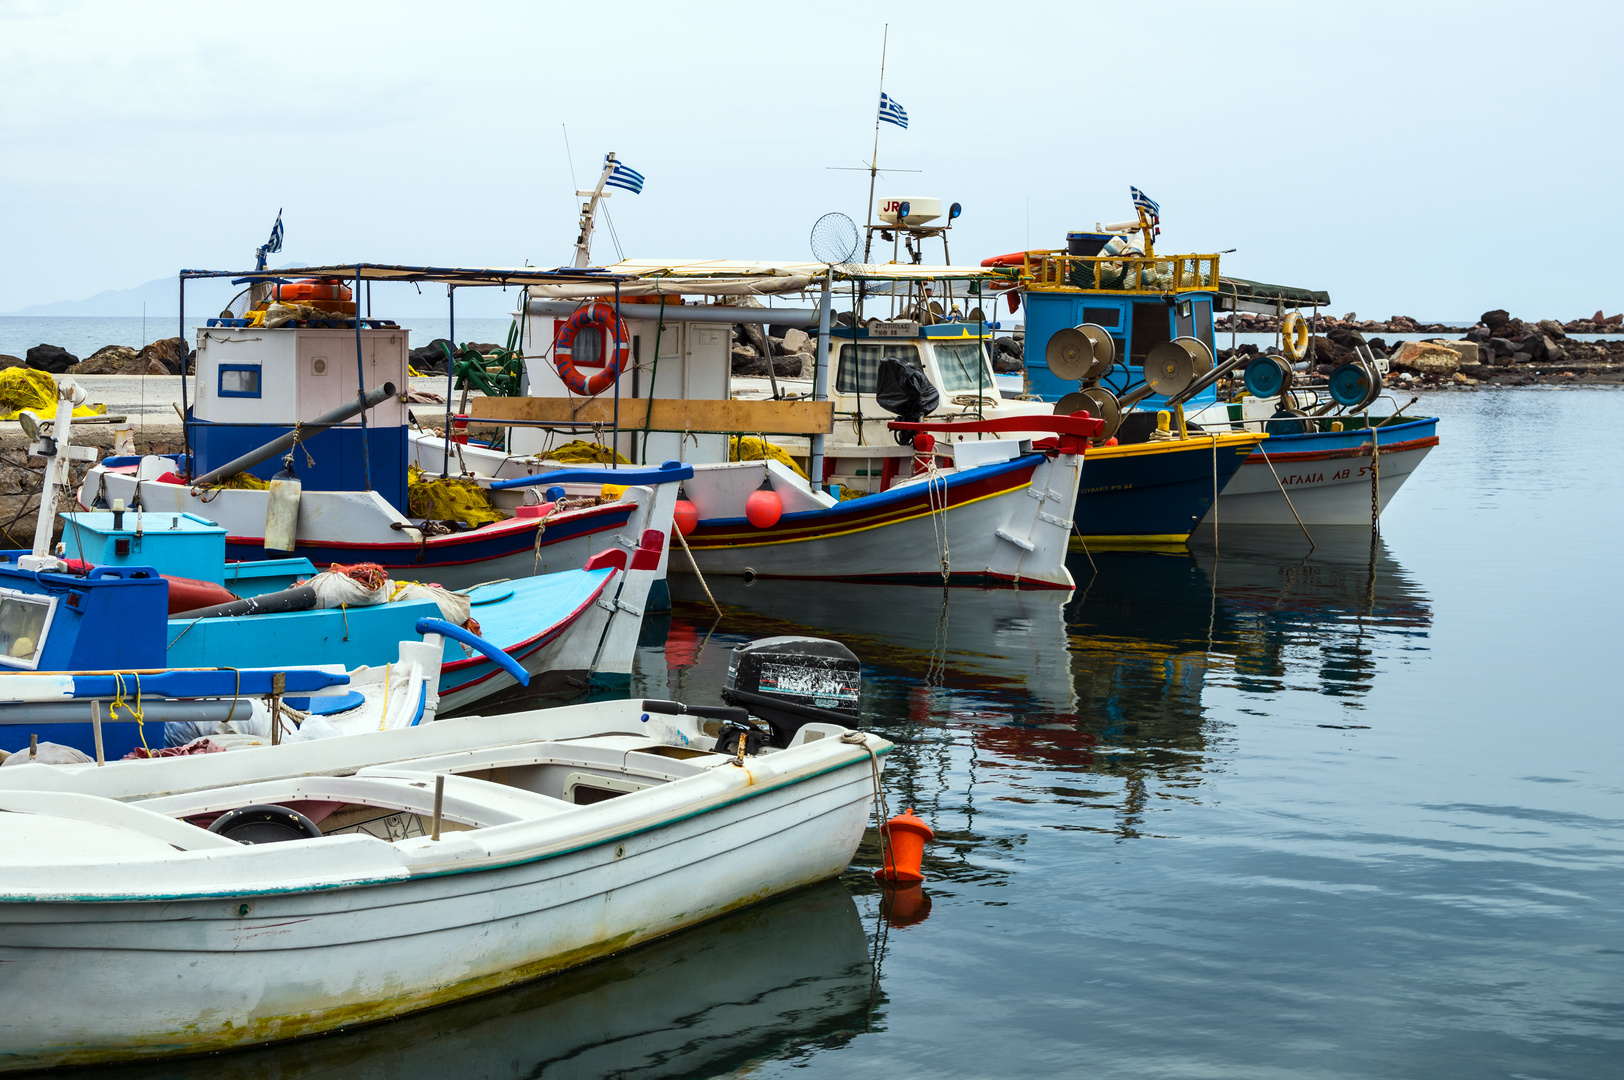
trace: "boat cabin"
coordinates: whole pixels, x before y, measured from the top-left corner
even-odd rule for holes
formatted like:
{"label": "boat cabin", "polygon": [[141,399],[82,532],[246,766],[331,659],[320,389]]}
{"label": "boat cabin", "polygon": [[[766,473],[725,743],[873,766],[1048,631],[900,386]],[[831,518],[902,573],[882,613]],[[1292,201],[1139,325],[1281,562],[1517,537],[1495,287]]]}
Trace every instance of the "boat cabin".
{"label": "boat cabin", "polygon": [[[1145,359],[1157,346],[1179,338],[1194,338],[1215,355],[1214,318],[1219,293],[1218,254],[1162,257],[1125,253],[1116,256],[1072,254],[1075,244],[1066,251],[1036,251],[1027,253],[1021,296],[1026,312],[1025,364],[1028,392],[1052,402],[1078,389],[1078,381],[1054,375],[1045,359],[1045,346],[1058,330],[1090,324],[1103,328],[1115,344],[1117,364],[1099,381],[1117,395],[1142,382]],[[1211,388],[1192,399],[1196,404],[1217,400]],[[1152,395],[1143,407],[1153,409],[1165,399]]]}
{"label": "boat cabin", "polygon": [[[189,412],[189,437],[195,460],[194,476],[201,476],[330,411],[354,402],[359,394],[358,372],[369,392],[389,382],[404,391],[408,386],[408,330],[368,319],[369,327],[351,328],[207,326],[197,329],[196,398]],[[376,491],[403,514],[407,507],[407,407],[398,397],[387,399],[366,413],[364,426],[357,417],[307,439],[294,450],[294,470],[305,488],[329,491]],[[246,471],[267,481],[283,467],[275,457]]]}

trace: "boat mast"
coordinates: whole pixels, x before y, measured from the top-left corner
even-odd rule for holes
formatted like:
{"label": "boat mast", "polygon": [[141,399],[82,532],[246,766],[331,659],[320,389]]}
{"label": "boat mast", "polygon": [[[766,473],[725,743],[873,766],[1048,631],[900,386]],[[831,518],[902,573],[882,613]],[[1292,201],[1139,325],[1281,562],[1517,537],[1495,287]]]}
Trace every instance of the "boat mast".
{"label": "boat mast", "polygon": [[587,268],[590,264],[590,245],[597,206],[600,199],[608,197],[613,194],[604,190],[606,182],[615,171],[616,163],[615,154],[611,152],[606,155],[603,169],[595,189],[588,191],[577,190],[577,197],[586,197],[590,200],[582,206],[580,222],[580,231],[575,247],[574,268]]}
{"label": "boat mast", "polygon": [[[865,231],[864,264],[869,261],[874,225],[874,197],[877,172],[877,155],[880,121],[877,104],[876,107],[874,146],[870,164],[871,183],[867,207],[867,227]],[[884,35],[882,39],[882,60],[880,72],[880,93],[883,98],[883,85],[886,55],[888,43],[888,24],[885,24]]]}

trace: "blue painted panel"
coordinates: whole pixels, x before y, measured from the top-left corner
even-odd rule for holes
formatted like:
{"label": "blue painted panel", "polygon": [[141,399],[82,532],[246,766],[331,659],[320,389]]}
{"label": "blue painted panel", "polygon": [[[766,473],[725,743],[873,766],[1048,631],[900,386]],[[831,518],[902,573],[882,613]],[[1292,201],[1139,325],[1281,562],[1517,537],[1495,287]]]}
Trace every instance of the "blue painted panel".
{"label": "blue painted panel", "polygon": [[[1078,389],[1079,383],[1052,375],[1044,361],[1044,349],[1055,332],[1087,322],[1084,309],[1116,305],[1121,307],[1121,333],[1112,335],[1117,347],[1118,364],[1101,380],[1101,384],[1119,396],[1142,380],[1138,369],[1129,369],[1121,362],[1128,354],[1131,343],[1131,313],[1128,306],[1133,300],[1097,293],[1053,293],[1027,292],[1022,294],[1026,315],[1025,363],[1030,391],[1050,403]],[[1185,407],[1193,409],[1216,402],[1216,389],[1210,388],[1195,396]],[[1153,394],[1140,405],[1141,409],[1154,410],[1165,406],[1166,398]],[[1179,294],[1196,301],[1205,303],[1210,337],[1210,294]]]}
{"label": "blue painted panel", "polygon": [[114,514],[108,511],[67,513],[63,536],[67,559],[80,559],[95,565],[153,567],[160,573],[220,583],[224,558],[226,529],[193,514],[124,512],[120,527],[114,528]]}
{"label": "blue painted panel", "polygon": [[398,660],[400,641],[418,639],[415,628],[417,618],[440,616],[439,608],[432,601],[410,601],[372,606],[238,617],[171,621],[167,627],[173,645],[168,648],[167,666],[292,667],[339,663],[351,668],[363,665],[378,666]]}
{"label": "blue painted panel", "polygon": [[[333,491],[363,491],[367,486],[360,426],[339,426],[311,437],[303,445],[308,448],[310,459],[300,450],[295,450],[295,469],[305,489]],[[193,419],[192,436],[199,474],[219,467],[293,430],[289,426],[223,424]],[[407,500],[407,429],[404,425],[392,427],[368,426],[366,445],[370,451],[371,487],[404,514]],[[281,458],[274,458],[248,471],[267,481],[281,469]]]}
{"label": "blue painted panel", "polygon": [[[1078,528],[1084,535],[1129,537],[1189,534],[1204,515],[1212,503],[1215,464],[1209,443],[1184,452],[1089,456],[1085,462],[1075,513]],[[1250,453],[1250,446],[1220,449],[1216,461],[1216,486],[1221,491]]]}

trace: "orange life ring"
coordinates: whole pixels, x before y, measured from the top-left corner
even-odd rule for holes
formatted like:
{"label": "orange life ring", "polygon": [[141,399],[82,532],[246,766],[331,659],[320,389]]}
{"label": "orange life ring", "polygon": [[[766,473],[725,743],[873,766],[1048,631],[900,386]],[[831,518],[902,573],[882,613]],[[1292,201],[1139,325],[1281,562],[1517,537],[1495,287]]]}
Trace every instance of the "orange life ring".
{"label": "orange life ring", "polygon": [[[584,396],[594,396],[613,386],[625,367],[630,355],[630,334],[624,319],[616,319],[614,305],[601,301],[592,301],[581,306],[569,317],[554,343],[554,364],[559,375],[571,392]],[[610,352],[610,360],[603,370],[588,378],[576,366],[573,354],[573,341],[579,331],[590,326],[598,328],[605,352]]]}

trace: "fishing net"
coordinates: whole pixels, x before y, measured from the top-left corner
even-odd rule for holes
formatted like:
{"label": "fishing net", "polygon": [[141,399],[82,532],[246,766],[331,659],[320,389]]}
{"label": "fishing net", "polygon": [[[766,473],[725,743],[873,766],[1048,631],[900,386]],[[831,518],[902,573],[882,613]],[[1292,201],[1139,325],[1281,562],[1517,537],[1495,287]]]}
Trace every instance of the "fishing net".
{"label": "fishing net", "polygon": [[[42,418],[49,419],[55,416],[57,404],[57,382],[49,372],[23,367],[13,367],[0,371],[0,419],[10,420],[16,418],[21,411],[28,411]],[[73,411],[75,418],[106,414],[106,405],[98,404],[76,406]]]}
{"label": "fishing net", "polygon": [[474,480],[458,477],[430,477],[414,464],[408,473],[408,515],[438,521],[458,521],[472,528],[503,520],[508,517],[492,504],[487,493]]}
{"label": "fishing net", "polygon": [[242,472],[226,478],[211,485],[211,489],[256,490],[268,490],[269,482],[250,473]]}
{"label": "fishing net", "polygon": [[731,436],[730,441],[730,451],[729,460],[734,461],[749,461],[762,460],[765,455],[789,468],[802,478],[806,480],[806,474],[796,462],[781,448],[760,437],[752,436]]}
{"label": "fishing net", "polygon": [[601,444],[574,440],[551,451],[546,455],[547,459],[566,464],[630,464],[629,459]]}

